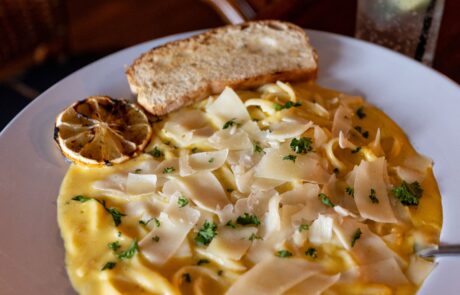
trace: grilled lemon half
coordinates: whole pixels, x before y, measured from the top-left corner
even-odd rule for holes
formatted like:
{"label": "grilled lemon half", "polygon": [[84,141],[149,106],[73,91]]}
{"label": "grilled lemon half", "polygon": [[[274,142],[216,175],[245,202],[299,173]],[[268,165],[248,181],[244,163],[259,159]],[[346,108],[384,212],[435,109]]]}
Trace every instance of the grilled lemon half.
{"label": "grilled lemon half", "polygon": [[54,138],[65,157],[75,163],[93,166],[118,164],[130,159],[142,152],[152,136],[152,128],[147,116],[141,108],[134,104],[124,100],[116,100],[106,96],[91,96],[68,107],[57,116],[55,125]]}

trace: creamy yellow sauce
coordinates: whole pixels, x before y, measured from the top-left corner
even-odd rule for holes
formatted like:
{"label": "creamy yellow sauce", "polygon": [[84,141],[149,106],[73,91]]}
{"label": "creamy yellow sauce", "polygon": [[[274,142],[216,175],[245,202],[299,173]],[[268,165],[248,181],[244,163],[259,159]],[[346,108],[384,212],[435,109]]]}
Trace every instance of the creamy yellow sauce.
{"label": "creamy yellow sauce", "polygon": [[[106,212],[101,204],[95,201],[79,202],[71,199],[78,195],[106,200],[106,207],[115,207],[121,212],[125,212],[127,203],[100,195],[92,187],[93,183],[115,173],[128,170],[143,160],[152,156],[146,154],[114,167],[90,168],[77,165],[71,165],[62,183],[58,200],[58,220],[66,251],[66,267],[73,286],[81,294],[194,294],[193,284],[181,284],[179,288],[174,286],[173,275],[177,270],[186,265],[195,265],[200,257],[196,252],[192,258],[173,258],[161,267],[155,267],[138,252],[132,259],[119,260],[107,245],[115,241],[119,241],[121,250],[126,250],[134,239],[139,240],[148,233],[149,229],[139,224],[139,218],[135,216],[123,216],[120,226],[115,226],[111,216]],[[396,224],[381,224],[371,221],[365,221],[372,231],[381,236],[390,233],[396,233],[397,239],[388,246],[407,262],[419,242],[416,237],[422,236],[425,244],[438,244],[442,222],[441,198],[436,181],[430,168],[421,186],[424,191],[419,206],[409,208],[412,226]],[[352,132],[349,139],[358,146],[364,146],[374,139],[377,128],[381,129],[382,145],[389,166],[398,166],[403,164],[404,160],[416,153],[403,131],[381,111],[365,103],[366,116],[362,119],[353,116],[353,126],[360,126],[369,133],[368,139]],[[383,284],[358,282],[349,283],[337,282],[325,293],[334,294],[412,294],[420,287],[410,283],[394,289]],[[338,92],[324,89],[312,83],[301,83],[292,85],[300,101],[317,102],[328,109],[333,108]],[[337,246],[325,245],[318,248],[317,262],[326,266],[329,273],[333,273],[343,270],[345,263]],[[164,117],[161,122],[154,123],[155,133],[148,150],[157,145],[164,152],[167,159],[178,155],[180,149],[174,148],[175,142],[163,132],[162,128],[169,117]],[[346,169],[338,172],[338,178],[342,179],[356,165],[364,158],[363,153],[351,154],[349,150],[342,150],[335,148],[336,156],[346,164]],[[318,125],[330,129],[331,121],[302,110],[302,106],[292,110]],[[203,266],[217,273],[230,283],[236,279],[238,273],[222,271],[222,267],[214,263],[210,263]],[[226,289],[211,280],[203,280],[203,284],[206,294],[222,294]],[[227,188],[230,184],[225,176],[226,170],[221,168],[213,172]],[[238,93],[242,100],[258,96],[255,92],[243,91]],[[395,173],[389,170],[391,184],[398,185],[400,181]],[[100,270],[109,261],[116,262],[116,267],[110,270]],[[395,139],[400,143],[400,152],[395,155],[393,151]],[[256,108],[250,108],[251,117],[256,119],[260,111]],[[276,188],[280,193],[289,189],[289,183]],[[190,232],[188,239],[193,246],[194,232]],[[252,266],[250,262],[243,259],[242,263],[248,267]],[[203,107],[206,102],[202,102],[193,107]],[[199,146],[192,146],[187,149],[197,148],[203,149]],[[311,135],[311,129],[305,135]]]}

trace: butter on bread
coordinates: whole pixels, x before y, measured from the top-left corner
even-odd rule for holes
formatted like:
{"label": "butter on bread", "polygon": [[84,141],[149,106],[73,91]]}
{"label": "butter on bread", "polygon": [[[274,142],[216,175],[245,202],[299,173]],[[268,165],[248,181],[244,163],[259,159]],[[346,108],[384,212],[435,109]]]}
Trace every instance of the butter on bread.
{"label": "butter on bread", "polygon": [[213,94],[220,93],[227,86],[240,89],[249,88],[279,80],[288,81],[305,80],[317,77],[317,56],[309,41],[304,29],[290,23],[272,20],[248,22],[241,24],[221,27],[181,40],[173,42],[154,48],[138,57],[126,71],[127,78],[132,91],[137,94],[138,101],[146,110],[155,115],[163,115]]}

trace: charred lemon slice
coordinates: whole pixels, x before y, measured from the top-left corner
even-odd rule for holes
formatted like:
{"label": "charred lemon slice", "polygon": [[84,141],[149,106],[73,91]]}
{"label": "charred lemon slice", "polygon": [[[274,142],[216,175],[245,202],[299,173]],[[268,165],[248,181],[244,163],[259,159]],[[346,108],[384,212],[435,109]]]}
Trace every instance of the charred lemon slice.
{"label": "charred lemon slice", "polygon": [[57,116],[55,125],[54,138],[64,155],[73,162],[88,165],[111,165],[123,162],[139,154],[149,142],[152,133],[152,129],[146,114],[136,105],[123,100],[115,100],[106,96],[92,96],[84,100],[74,103]]}

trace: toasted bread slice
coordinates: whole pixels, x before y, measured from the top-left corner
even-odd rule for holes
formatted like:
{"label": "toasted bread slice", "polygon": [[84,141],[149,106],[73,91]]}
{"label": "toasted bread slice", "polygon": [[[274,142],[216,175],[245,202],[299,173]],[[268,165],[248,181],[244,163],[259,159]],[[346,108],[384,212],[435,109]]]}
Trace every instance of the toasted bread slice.
{"label": "toasted bread slice", "polygon": [[316,77],[317,69],[317,56],[310,44],[308,38],[303,29],[290,23],[270,20],[249,22],[238,25],[221,27],[183,40],[175,41],[153,49],[136,59],[126,72],[131,90],[138,95],[138,101],[146,110],[156,115],[162,115],[192,103],[213,94],[220,93],[227,86],[234,88],[249,88],[279,80],[304,80]]}

